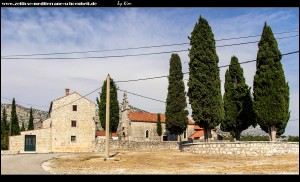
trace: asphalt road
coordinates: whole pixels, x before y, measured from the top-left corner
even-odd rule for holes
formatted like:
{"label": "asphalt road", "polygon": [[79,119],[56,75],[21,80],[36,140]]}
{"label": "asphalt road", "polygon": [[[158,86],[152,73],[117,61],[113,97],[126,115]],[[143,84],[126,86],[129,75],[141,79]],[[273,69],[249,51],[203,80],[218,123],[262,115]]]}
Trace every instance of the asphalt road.
{"label": "asphalt road", "polygon": [[61,153],[55,153],[53,154],[26,154],[6,155],[1,155],[1,174],[49,174],[47,171],[43,170],[42,166],[41,168],[42,163],[52,158],[61,155],[65,155]]}

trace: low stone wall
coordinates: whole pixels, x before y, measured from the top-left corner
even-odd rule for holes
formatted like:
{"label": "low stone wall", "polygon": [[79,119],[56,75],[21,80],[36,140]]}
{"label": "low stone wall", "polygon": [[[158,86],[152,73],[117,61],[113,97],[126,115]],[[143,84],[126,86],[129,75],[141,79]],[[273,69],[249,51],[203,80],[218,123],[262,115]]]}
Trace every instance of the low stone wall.
{"label": "low stone wall", "polygon": [[[164,150],[168,150],[173,149],[178,150],[180,149],[179,144],[177,141],[151,142],[145,142],[125,141],[127,142],[122,141],[110,140],[109,144],[110,148],[110,150],[126,150],[143,151],[147,151]],[[98,138],[95,142],[95,149],[92,151],[105,151],[105,140],[99,139]]]}
{"label": "low stone wall", "polygon": [[232,155],[255,156],[267,156],[283,154],[299,154],[299,143],[297,142],[211,142],[209,143],[189,143],[181,145],[181,150],[184,151],[193,153],[208,154],[217,154]]}

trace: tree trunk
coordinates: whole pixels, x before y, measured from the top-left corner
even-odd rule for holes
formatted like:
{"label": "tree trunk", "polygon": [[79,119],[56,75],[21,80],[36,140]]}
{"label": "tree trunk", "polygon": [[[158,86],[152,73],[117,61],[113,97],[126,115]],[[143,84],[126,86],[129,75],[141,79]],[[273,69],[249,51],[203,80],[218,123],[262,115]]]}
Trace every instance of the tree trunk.
{"label": "tree trunk", "polygon": [[271,137],[272,141],[276,141],[276,137],[277,129],[274,124],[271,126]]}
{"label": "tree trunk", "polygon": [[236,141],[240,141],[240,135],[241,133],[237,128],[235,134],[236,138],[235,136],[236,140]]}
{"label": "tree trunk", "polygon": [[204,129],[204,142],[208,142],[208,130],[206,124],[203,129]]}
{"label": "tree trunk", "polygon": [[270,126],[269,128],[268,126],[268,131],[269,141],[272,141],[271,132]]}

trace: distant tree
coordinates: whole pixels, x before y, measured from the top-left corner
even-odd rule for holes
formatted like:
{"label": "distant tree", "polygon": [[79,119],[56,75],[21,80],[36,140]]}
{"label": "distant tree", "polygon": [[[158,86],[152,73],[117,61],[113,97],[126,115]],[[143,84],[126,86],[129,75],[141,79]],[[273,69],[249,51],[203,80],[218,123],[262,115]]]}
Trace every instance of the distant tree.
{"label": "distant tree", "polygon": [[222,121],[221,128],[224,131],[230,132],[236,140],[240,140],[240,135],[242,131],[246,129],[251,125],[256,126],[255,119],[255,115],[254,115],[252,99],[250,89],[246,83],[245,84],[245,79],[243,74],[243,70],[240,65],[236,56],[231,57],[231,62],[229,68],[226,72],[225,77],[225,85],[224,83],[225,90],[223,98],[224,102],[224,106],[225,116],[224,120]]}
{"label": "distant tree", "polygon": [[[188,123],[188,112],[186,109],[187,105],[186,98],[185,88],[183,80],[182,66],[180,58],[178,54],[172,54],[170,60],[170,67],[168,80],[169,80],[168,92],[167,96],[166,109],[166,128],[170,133],[171,134],[180,135],[186,130]],[[181,136],[180,139],[181,141]]]}
{"label": "distant tree", "polygon": [[15,99],[13,97],[12,106],[11,114],[10,123],[11,128],[10,131],[11,132],[10,135],[12,136],[16,135],[20,135],[20,130],[18,118],[17,114],[16,109]]}
{"label": "distant tree", "polygon": [[4,108],[2,113],[1,124],[1,150],[8,150],[8,140],[9,132],[8,134],[9,129],[7,121],[7,116],[5,108]]}
{"label": "distant tree", "polygon": [[30,110],[30,116],[28,124],[28,130],[34,130],[33,116],[32,111],[32,107]]}
{"label": "distant tree", "polygon": [[217,55],[216,50],[214,35],[211,28],[206,20],[200,16],[199,20],[195,25],[193,30],[191,33],[190,42],[191,48],[189,51],[190,62],[189,63],[189,72],[188,91],[189,101],[191,105],[192,109],[192,116],[195,121],[200,127],[204,128],[204,136],[206,143],[210,137],[211,139],[211,129],[212,129],[219,125],[223,118],[224,114],[223,109],[223,105],[221,93],[221,85],[219,69],[218,64],[219,60]]}
{"label": "distant tree", "polygon": [[290,117],[289,104],[289,86],[285,79],[284,71],[282,67],[281,60],[282,56],[280,51],[276,40],[270,27],[265,23],[262,34],[259,44],[258,43],[259,48],[257,56],[256,69],[256,73],[254,77],[253,89],[254,103],[254,107],[258,124],[260,125],[262,129],[268,133],[271,141],[276,141],[276,135],[283,133],[288,121]]}
{"label": "distant tree", "polygon": [[[116,133],[119,122],[119,104],[117,94],[117,87],[115,83],[111,77],[110,82],[110,133],[115,131]],[[97,96],[97,102],[99,110],[99,118],[102,128],[106,129],[106,123],[105,125],[106,119],[106,89],[107,87],[106,80],[103,82],[102,91],[100,94],[100,102]]]}
{"label": "distant tree", "polygon": [[160,114],[159,112],[157,115],[157,132],[158,136],[161,136],[162,134],[162,128]]}
{"label": "distant tree", "polygon": [[25,125],[23,120],[22,125],[20,131],[23,132],[21,131],[25,131]]}

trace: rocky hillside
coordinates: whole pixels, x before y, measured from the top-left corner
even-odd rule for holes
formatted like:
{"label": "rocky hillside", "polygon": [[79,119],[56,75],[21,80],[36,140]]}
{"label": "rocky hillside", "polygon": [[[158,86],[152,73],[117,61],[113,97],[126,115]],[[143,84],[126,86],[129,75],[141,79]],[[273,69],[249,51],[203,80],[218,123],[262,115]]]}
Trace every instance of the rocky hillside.
{"label": "rocky hillside", "polygon": [[[30,108],[26,108],[20,105],[16,104],[16,109],[20,127],[22,126],[22,124],[23,120],[25,124],[25,125],[26,130],[28,125],[30,113]],[[34,124],[35,124],[42,120],[42,121],[48,118],[49,118],[48,112],[39,110],[33,108],[33,112]],[[1,118],[2,116],[2,112],[5,107],[6,112],[8,117],[7,116],[7,121],[11,120],[10,119],[11,111],[11,104],[2,104],[1,102]]]}

